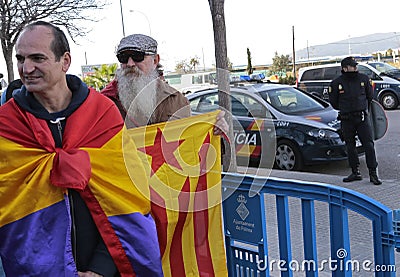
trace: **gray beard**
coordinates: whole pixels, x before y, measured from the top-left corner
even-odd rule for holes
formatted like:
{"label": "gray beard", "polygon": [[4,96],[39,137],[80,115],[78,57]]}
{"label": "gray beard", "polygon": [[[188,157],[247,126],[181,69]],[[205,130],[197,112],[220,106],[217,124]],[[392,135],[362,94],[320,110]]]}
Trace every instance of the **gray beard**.
{"label": "gray beard", "polygon": [[158,74],[156,70],[155,70],[148,75],[144,75],[136,66],[135,68],[117,69],[116,76],[118,83],[118,93],[120,101],[127,112],[127,118],[132,119],[140,126],[145,125],[150,121],[156,106],[157,83],[156,81]]}

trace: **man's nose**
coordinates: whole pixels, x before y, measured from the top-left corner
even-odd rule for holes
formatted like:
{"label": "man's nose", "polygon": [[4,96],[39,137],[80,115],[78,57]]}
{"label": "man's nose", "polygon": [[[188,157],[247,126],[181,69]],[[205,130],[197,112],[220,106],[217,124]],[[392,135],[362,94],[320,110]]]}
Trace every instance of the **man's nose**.
{"label": "man's nose", "polygon": [[136,65],[135,61],[133,61],[132,57],[129,57],[127,63],[128,66],[135,66]]}
{"label": "man's nose", "polygon": [[30,59],[25,59],[23,63],[22,68],[24,73],[28,73],[32,72],[35,68],[35,67],[34,63],[29,60]]}

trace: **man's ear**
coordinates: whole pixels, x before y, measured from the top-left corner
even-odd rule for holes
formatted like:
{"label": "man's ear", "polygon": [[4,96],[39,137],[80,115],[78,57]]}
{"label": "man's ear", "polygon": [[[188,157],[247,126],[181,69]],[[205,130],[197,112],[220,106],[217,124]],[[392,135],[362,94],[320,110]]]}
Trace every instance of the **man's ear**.
{"label": "man's ear", "polygon": [[62,67],[62,68],[64,72],[67,72],[71,64],[71,56],[69,52],[65,52],[63,56],[61,57]]}
{"label": "man's ear", "polygon": [[160,61],[160,57],[159,54],[156,54],[154,57],[154,64],[157,65],[158,65]]}

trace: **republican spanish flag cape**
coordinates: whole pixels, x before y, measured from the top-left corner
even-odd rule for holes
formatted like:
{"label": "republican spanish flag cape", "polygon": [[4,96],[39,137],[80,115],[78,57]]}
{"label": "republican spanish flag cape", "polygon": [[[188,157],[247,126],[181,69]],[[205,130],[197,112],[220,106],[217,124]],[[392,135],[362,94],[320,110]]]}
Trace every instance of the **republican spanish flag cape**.
{"label": "republican spanish flag cape", "polygon": [[[71,222],[69,202],[67,195],[69,187],[79,191],[89,209],[121,276],[162,276],[161,260],[155,225],[150,213],[148,179],[136,151],[123,151],[123,135],[124,125],[118,110],[112,102],[92,90],[83,104],[68,118],[65,128],[62,148],[55,148],[53,138],[45,120],[39,119],[22,109],[12,100],[0,108],[0,253],[7,276],[15,277],[26,276],[54,277],[67,276],[78,276],[72,253],[71,238]],[[129,177],[124,160],[128,160],[135,174]],[[124,146],[135,149],[134,143],[124,138]]]}
{"label": "republican spanish flag cape", "polygon": [[[211,113],[137,128],[129,129],[128,133],[133,139],[145,166],[147,175],[150,179],[152,213],[156,222],[164,275],[170,277],[192,277],[196,276],[219,277],[227,276],[227,271],[223,236],[221,202],[221,160],[220,137],[213,134],[213,129],[218,111]],[[127,167],[130,174],[134,174],[133,168],[128,162]]]}

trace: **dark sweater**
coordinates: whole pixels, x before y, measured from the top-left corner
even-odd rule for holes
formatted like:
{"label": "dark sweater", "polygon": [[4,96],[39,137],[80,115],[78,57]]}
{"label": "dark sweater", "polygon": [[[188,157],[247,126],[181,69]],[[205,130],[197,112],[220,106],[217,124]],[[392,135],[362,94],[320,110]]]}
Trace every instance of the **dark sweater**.
{"label": "dark sweater", "polygon": [[[71,208],[72,224],[71,236],[75,260],[77,265],[78,271],[92,271],[97,273],[106,277],[114,277],[117,271],[116,267],[102,239],[87,207],[83,200],[77,191],[69,189],[69,196]],[[38,118],[46,120],[54,138],[56,147],[62,148],[62,137],[66,122],[68,118],[86,99],[89,93],[88,87],[78,77],[71,75],[67,75],[67,83],[69,88],[72,92],[72,97],[71,102],[66,109],[55,113],[49,113],[24,86],[13,97],[18,105]]]}

